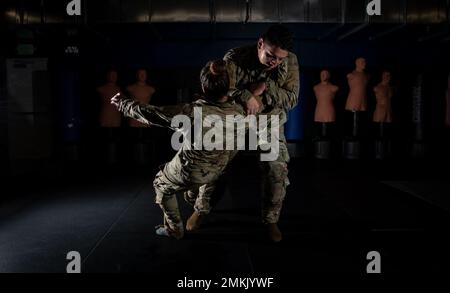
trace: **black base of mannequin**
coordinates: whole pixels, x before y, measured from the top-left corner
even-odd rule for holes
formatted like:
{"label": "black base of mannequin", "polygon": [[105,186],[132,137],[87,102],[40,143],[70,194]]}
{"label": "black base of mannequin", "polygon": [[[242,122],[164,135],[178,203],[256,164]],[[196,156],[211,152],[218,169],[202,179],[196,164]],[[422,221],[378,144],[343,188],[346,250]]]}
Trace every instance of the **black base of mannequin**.
{"label": "black base of mannequin", "polygon": [[368,121],[367,116],[367,112],[363,111],[346,111],[345,121],[346,135],[350,137],[359,138],[364,137],[367,132]]}
{"label": "black base of mannequin", "polygon": [[330,159],[332,155],[332,143],[330,135],[330,128],[334,128],[334,123],[331,122],[327,123],[321,122],[316,123],[318,126],[318,137],[314,142],[314,154],[315,158],[320,159]]}
{"label": "black base of mannequin", "polygon": [[352,160],[355,159],[360,159],[361,155],[361,143],[360,141],[353,138],[348,138],[343,140],[343,154],[344,158]]}
{"label": "black base of mannequin", "polygon": [[330,159],[331,157],[331,141],[329,140],[318,140],[320,141],[315,141],[314,146],[315,159]]}
{"label": "black base of mannequin", "polygon": [[108,164],[117,164],[118,162],[118,148],[117,143],[113,142],[111,142],[106,145],[107,152],[106,150],[106,160]]}
{"label": "black base of mannequin", "polygon": [[100,153],[101,152],[104,161],[109,164],[117,164],[118,162],[118,150],[119,132],[119,128],[107,128],[105,127],[101,129],[101,132],[102,141]]}
{"label": "black base of mannequin", "polygon": [[361,140],[363,139],[363,134],[367,133],[366,128],[366,121],[367,116],[365,111],[347,111],[347,129],[349,129],[348,135],[343,141],[342,149],[344,158],[352,160],[361,158],[361,154],[362,146]]}
{"label": "black base of mannequin", "polygon": [[152,162],[153,154],[153,143],[151,129],[149,128],[134,128],[130,130],[132,130],[134,144],[133,142],[133,151],[132,149],[133,157],[133,162],[137,165],[146,165]]}
{"label": "black base of mannequin", "polygon": [[141,143],[135,143],[133,146],[133,160],[135,164],[140,165],[145,165],[150,163],[152,155],[151,148],[149,144]]}
{"label": "black base of mannequin", "polygon": [[378,160],[382,160],[387,158],[391,156],[391,143],[389,140],[381,139],[377,139],[374,144],[375,156],[376,159]]}
{"label": "black base of mannequin", "polygon": [[375,128],[375,136],[376,138],[374,144],[374,149],[375,159],[382,160],[387,158],[391,156],[391,142],[389,138],[390,124],[381,122],[377,122],[374,124]]}
{"label": "black base of mannequin", "polygon": [[422,141],[413,141],[411,148],[411,157],[415,159],[421,159],[425,157],[426,150],[426,146],[424,142]]}

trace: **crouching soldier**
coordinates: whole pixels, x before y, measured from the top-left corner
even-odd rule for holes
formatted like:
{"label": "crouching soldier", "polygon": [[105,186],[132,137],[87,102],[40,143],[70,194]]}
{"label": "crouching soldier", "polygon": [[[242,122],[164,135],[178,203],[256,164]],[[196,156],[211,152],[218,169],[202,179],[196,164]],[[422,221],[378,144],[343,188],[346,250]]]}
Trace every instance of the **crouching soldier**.
{"label": "crouching soldier", "polygon": [[[181,239],[184,235],[184,227],[180,214],[176,197],[176,192],[185,192],[185,194],[195,194],[194,213],[188,222],[187,230],[192,230],[198,227],[202,217],[210,211],[209,197],[218,178],[223,172],[228,163],[236,154],[236,150],[226,150],[226,146],[219,149],[214,149],[195,146],[195,140],[191,141],[185,139],[181,147],[172,160],[166,164],[157,174],[153,183],[156,195],[156,202],[161,208],[164,214],[164,224],[157,227],[156,234]],[[203,94],[200,98],[192,103],[178,106],[166,107],[157,107],[150,105],[143,105],[130,99],[121,98],[119,93],[111,99],[111,103],[117,106],[124,115],[146,124],[152,124],[156,120],[163,124],[172,125],[171,120],[178,114],[184,114],[192,120],[195,118],[195,112],[201,109],[202,117],[213,120],[206,124],[211,126],[205,128],[205,121],[202,121],[202,135],[208,133],[220,119],[224,128],[230,126],[226,116],[244,115],[243,108],[238,104],[228,100],[227,94],[230,87],[225,61],[220,60],[209,62],[201,71],[200,78]],[[224,135],[222,139],[224,145],[226,144]]]}

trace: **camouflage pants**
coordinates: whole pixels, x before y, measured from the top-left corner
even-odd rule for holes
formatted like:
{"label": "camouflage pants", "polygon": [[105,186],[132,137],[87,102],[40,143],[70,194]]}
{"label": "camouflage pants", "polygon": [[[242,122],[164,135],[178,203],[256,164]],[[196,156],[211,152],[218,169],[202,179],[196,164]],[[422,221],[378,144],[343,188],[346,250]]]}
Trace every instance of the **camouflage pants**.
{"label": "camouflage pants", "polygon": [[197,189],[191,189],[184,192],[184,197],[185,201],[192,205],[194,209],[198,214],[205,215],[209,214],[211,207],[210,203],[211,199],[211,195],[215,188],[215,183],[209,183],[201,186]]}
{"label": "camouflage pants", "polygon": [[[282,115],[280,122],[279,134],[278,138],[279,144],[279,155],[275,161],[260,162],[260,171],[262,175],[262,222],[266,224],[269,223],[276,223],[278,222],[283,203],[286,193],[286,189],[289,184],[288,173],[288,169],[287,165],[289,161],[289,155],[284,134],[284,128],[283,124],[285,123],[284,117]],[[187,202],[191,203],[196,211],[201,214],[208,214],[211,208],[210,203],[211,195],[215,188],[215,182],[211,182],[197,189],[192,189],[186,192],[184,196]]]}
{"label": "camouflage pants", "polygon": [[[262,222],[266,224],[269,223],[276,223],[278,222],[284,199],[286,194],[286,189],[289,184],[288,173],[288,168],[287,166],[290,159],[284,134],[284,127],[282,124],[279,129],[279,135],[278,139],[279,143],[279,155],[275,161],[260,162],[259,166],[262,176]],[[193,205],[195,210],[201,214],[208,214],[211,208],[210,203],[211,195],[215,188],[215,182],[212,182],[200,187],[200,189],[190,190],[185,193],[185,199]],[[280,121],[284,123],[285,119]]]}
{"label": "camouflage pants", "polygon": [[[193,188],[188,190],[184,192],[184,197],[185,201],[189,203],[194,209],[198,214],[205,215],[209,214],[211,210],[211,196],[215,190],[217,181],[215,180],[202,185],[198,188]],[[233,159],[239,151],[231,151],[229,158],[229,161],[233,160]],[[220,176],[224,175],[221,172]]]}
{"label": "camouflage pants", "polygon": [[[207,178],[201,180],[207,180],[208,183],[200,183],[200,180],[182,175],[184,174],[183,170],[184,166],[177,155],[170,162],[166,164],[162,170],[156,174],[153,184],[156,195],[155,201],[161,208],[164,214],[164,225],[171,230],[179,230],[183,231],[183,222],[180,215],[176,193],[181,192],[185,192],[185,197],[188,202],[192,203],[192,197],[194,200],[194,209],[200,213],[207,214],[210,210],[210,196],[214,189],[215,185],[214,183],[218,176],[214,174]],[[188,194],[190,198],[186,198]]]}
{"label": "camouflage pants", "polygon": [[283,203],[286,193],[286,189],[289,184],[288,173],[288,169],[287,165],[289,161],[289,155],[284,134],[284,126],[281,124],[279,131],[279,154],[277,159],[273,161],[260,162],[260,168],[262,176],[262,219],[263,223],[276,223],[278,222]]}

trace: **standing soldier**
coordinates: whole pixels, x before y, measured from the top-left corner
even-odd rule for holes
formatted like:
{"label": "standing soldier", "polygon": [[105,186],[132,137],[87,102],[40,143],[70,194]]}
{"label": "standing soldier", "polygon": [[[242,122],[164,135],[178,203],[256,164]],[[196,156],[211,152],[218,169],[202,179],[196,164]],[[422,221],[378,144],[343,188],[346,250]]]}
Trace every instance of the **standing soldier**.
{"label": "standing soldier", "polygon": [[230,90],[228,95],[245,106],[247,114],[279,115],[280,126],[279,131],[279,155],[275,161],[261,162],[264,184],[262,208],[262,221],[266,225],[271,241],[278,242],[283,238],[277,224],[289,181],[287,164],[289,160],[288,151],[284,134],[284,124],[287,120],[287,112],[297,105],[299,92],[299,68],[296,55],[291,52],[293,45],[293,35],[287,28],[281,25],[273,25],[260,37],[256,45],[253,45],[232,49],[225,54],[224,59],[227,63],[228,72],[230,77]]}

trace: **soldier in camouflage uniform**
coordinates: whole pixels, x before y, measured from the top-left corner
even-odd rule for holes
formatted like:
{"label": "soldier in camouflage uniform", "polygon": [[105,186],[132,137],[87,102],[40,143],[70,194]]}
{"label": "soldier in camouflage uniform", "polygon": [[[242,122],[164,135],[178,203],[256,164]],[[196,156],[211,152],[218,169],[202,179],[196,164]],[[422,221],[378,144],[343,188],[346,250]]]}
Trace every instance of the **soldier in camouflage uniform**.
{"label": "soldier in camouflage uniform", "polygon": [[244,106],[248,114],[254,114],[279,115],[280,119],[279,138],[279,155],[277,160],[269,162],[261,162],[264,183],[262,219],[267,226],[270,238],[276,242],[281,240],[282,236],[277,224],[288,184],[289,184],[287,163],[290,162],[284,134],[284,124],[287,119],[287,112],[297,105],[299,92],[299,67],[296,55],[291,52],[293,44],[293,36],[283,25],[273,25],[261,37],[255,45],[231,49],[224,56],[227,66],[230,79],[230,90],[228,95]]}
{"label": "soldier in camouflage uniform", "polygon": [[[198,216],[209,212],[209,196],[213,189],[214,183],[223,172],[228,163],[235,155],[237,151],[224,149],[222,150],[196,150],[190,141],[185,140],[182,146],[172,160],[166,164],[157,174],[153,183],[156,195],[156,203],[159,204],[164,214],[164,225],[157,227],[156,233],[160,235],[174,237],[179,240],[184,234],[183,222],[181,218],[175,193],[182,191],[189,191],[193,194],[198,195],[194,208]],[[228,100],[227,93],[229,89],[229,79],[224,61],[218,60],[207,64],[201,71],[201,82],[204,93],[203,97],[190,104],[170,107],[157,107],[149,105],[142,105],[130,99],[120,99],[116,96],[110,101],[122,112],[127,116],[146,124],[152,124],[152,121],[158,120],[169,125],[171,118],[177,114],[184,114],[193,119],[194,115],[194,108],[201,107],[203,117],[214,114],[222,120],[224,127],[227,127],[226,120],[226,115],[243,115],[243,109],[241,105]],[[205,134],[211,127],[202,127]],[[224,145],[226,145],[224,136]]]}

